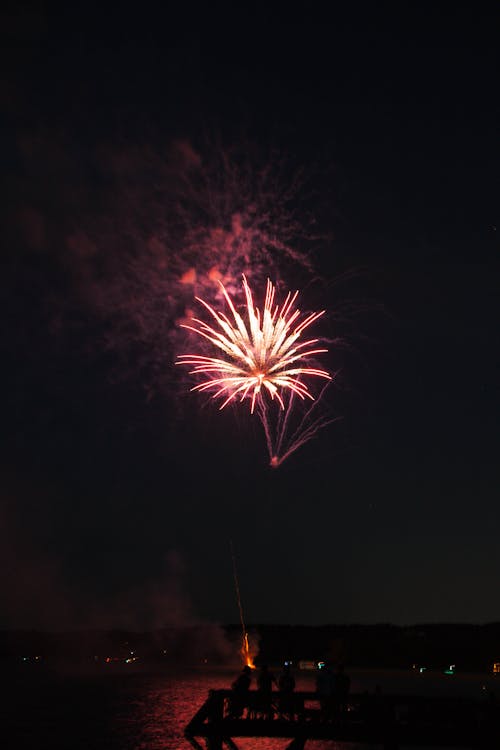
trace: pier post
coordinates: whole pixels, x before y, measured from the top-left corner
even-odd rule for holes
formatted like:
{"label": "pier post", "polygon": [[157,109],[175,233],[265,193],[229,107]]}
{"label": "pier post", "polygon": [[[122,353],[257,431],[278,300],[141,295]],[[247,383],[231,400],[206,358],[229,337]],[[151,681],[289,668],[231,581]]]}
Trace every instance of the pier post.
{"label": "pier post", "polygon": [[222,723],[224,715],[224,698],[220,691],[210,690],[207,708],[208,717],[208,722],[210,729],[210,734],[206,737],[207,746],[207,750],[223,750]]}

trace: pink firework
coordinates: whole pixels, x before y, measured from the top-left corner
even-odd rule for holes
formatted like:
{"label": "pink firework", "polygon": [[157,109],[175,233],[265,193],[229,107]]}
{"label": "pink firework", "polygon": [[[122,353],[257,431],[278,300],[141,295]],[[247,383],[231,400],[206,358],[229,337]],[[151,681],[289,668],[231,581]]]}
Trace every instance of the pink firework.
{"label": "pink firework", "polygon": [[205,381],[193,387],[193,391],[214,391],[213,398],[224,398],[221,409],[233,400],[250,398],[250,412],[254,412],[256,400],[263,389],[285,409],[282,392],[292,393],[302,399],[314,399],[303,379],[310,376],[332,380],[331,375],[326,370],[306,366],[316,355],[327,352],[325,348],[316,348],[319,339],[302,340],[303,333],[325,312],[310,313],[301,320],[301,312],[294,307],[298,294],[289,292],[281,307],[275,303],[275,287],[268,279],[263,312],[254,306],[253,295],[244,275],[243,286],[246,302],[246,322],[237,311],[223,284],[219,283],[233,319],[216,310],[201,298],[196,298],[208,311],[215,322],[211,325],[197,318],[192,318],[193,325],[182,325],[209,341],[224,354],[223,358],[193,354],[181,355],[175,363],[192,366],[191,374],[205,376]]}

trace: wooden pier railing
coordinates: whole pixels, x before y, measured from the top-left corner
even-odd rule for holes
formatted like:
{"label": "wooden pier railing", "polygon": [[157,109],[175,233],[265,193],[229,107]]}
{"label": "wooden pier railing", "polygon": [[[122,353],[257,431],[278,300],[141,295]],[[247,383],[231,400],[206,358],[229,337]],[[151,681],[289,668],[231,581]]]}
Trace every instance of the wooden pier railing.
{"label": "wooden pier railing", "polygon": [[433,697],[405,695],[352,694],[343,706],[322,706],[317,694],[312,692],[294,692],[293,703],[284,701],[278,692],[273,693],[271,706],[262,707],[257,691],[249,691],[244,704],[235,712],[233,703],[234,693],[230,690],[211,690],[206,701],[185,728],[185,737],[196,750],[204,750],[199,740],[204,740],[207,750],[238,750],[234,739],[248,737],[287,738],[291,740],[286,750],[303,750],[308,739],[318,739],[376,745],[392,750],[405,746],[427,746],[457,748],[500,748],[499,709],[495,702],[461,698]]}

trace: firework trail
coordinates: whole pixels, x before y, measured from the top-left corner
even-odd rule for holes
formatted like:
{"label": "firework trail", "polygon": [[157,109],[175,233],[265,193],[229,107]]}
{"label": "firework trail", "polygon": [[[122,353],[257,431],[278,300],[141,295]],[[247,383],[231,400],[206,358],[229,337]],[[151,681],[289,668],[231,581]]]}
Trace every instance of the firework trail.
{"label": "firework trail", "polygon": [[262,399],[257,400],[257,413],[263,426],[271,468],[277,468],[296,451],[316,436],[320,430],[338,419],[330,416],[321,415],[317,416],[315,412],[324,394],[330,383],[326,383],[314,401],[304,410],[299,415],[295,395],[293,391],[287,395],[284,408],[272,413],[268,404]]}
{"label": "firework trail", "polygon": [[248,635],[245,624],[241,598],[234,549],[232,539],[230,543],[231,556],[232,558],[233,574],[239,611],[240,621],[242,629],[242,642],[240,651],[245,665],[254,668],[253,660],[250,651]]}
{"label": "firework trail", "polygon": [[214,327],[197,318],[192,318],[193,325],[182,325],[209,341],[225,355],[225,359],[197,354],[180,355],[175,364],[194,366],[191,374],[209,376],[203,382],[193,387],[193,391],[215,391],[213,398],[224,397],[220,410],[235,399],[250,399],[250,412],[254,412],[256,401],[262,399],[261,393],[262,389],[279,402],[281,409],[285,411],[284,392],[290,392],[302,399],[315,400],[302,378],[310,376],[331,380],[331,376],[326,370],[306,366],[313,356],[328,351],[323,348],[315,348],[318,339],[301,340],[302,335],[308,327],[323,315],[324,311],[308,314],[299,322],[301,312],[293,308],[299,293],[289,293],[281,307],[275,304],[275,287],[268,279],[263,312],[255,308],[251,289],[243,275],[243,286],[246,302],[246,323],[237,311],[231,298],[221,283],[221,289],[234,321],[201,299],[196,298],[208,311],[216,323]]}

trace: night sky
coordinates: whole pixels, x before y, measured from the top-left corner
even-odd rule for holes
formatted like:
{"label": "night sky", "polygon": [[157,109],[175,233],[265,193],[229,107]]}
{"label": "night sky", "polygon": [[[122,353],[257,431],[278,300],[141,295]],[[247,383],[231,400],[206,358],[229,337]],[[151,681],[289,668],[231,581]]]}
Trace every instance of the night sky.
{"label": "night sky", "polygon": [[[238,621],[230,549],[234,543],[246,618],[249,623],[367,623],[484,622],[500,620],[499,469],[499,392],[498,21],[480,5],[389,14],[357,7],[328,19],[211,18],[198,25],[138,6],[134,13],[84,14],[25,8],[2,16],[2,175],[4,224],[2,262],[2,485],[0,499],[0,627],[157,627],[164,624]],[[324,406],[336,420],[276,470],[270,470],[261,428],[244,405],[223,411],[192,393],[173,364],[179,345],[174,290],[163,307],[161,269],[191,264],[182,243],[170,245],[158,266],[157,227],[176,225],[174,153],[191,168],[219,161],[212,154],[244,154],[250,175],[275,170],[281,185],[300,172],[303,181],[288,205],[300,229],[290,240],[298,251],[311,254],[313,272],[275,257],[263,277],[280,268],[288,286],[300,289],[304,308],[328,310],[317,331],[329,339],[340,337],[322,363],[338,373]],[[209,233],[211,217],[196,204],[190,214]],[[270,223],[274,206],[280,231],[280,203],[270,198]],[[231,212],[218,223],[229,232]]]}

